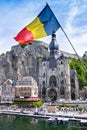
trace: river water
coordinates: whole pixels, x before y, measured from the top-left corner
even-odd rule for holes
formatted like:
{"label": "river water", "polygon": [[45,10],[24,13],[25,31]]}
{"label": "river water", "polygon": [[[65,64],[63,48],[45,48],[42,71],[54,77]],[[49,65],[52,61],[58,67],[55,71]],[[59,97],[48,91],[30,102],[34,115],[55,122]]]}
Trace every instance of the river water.
{"label": "river water", "polygon": [[74,126],[71,122],[71,125],[70,123],[66,125],[67,124],[62,125],[64,124],[49,124],[47,123],[47,119],[43,119],[39,118],[38,120],[38,118],[34,118],[23,116],[7,115],[0,115],[0,130],[87,130],[87,127],[82,127],[76,124]]}

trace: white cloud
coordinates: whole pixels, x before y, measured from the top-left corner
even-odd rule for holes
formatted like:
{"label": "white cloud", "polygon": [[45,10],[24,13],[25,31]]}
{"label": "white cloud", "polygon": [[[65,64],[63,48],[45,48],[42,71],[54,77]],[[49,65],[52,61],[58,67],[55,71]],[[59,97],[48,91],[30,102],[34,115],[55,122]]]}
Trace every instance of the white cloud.
{"label": "white cloud", "polygon": [[[64,29],[66,33],[68,36],[68,37],[70,40],[72,44],[78,55],[82,56],[85,50],[86,51],[87,50],[86,43],[87,39],[86,41],[87,37],[87,25],[84,25],[84,24],[81,26],[76,26],[72,23],[75,23],[75,20],[77,16],[79,13],[80,11],[80,15],[82,11],[83,13],[85,8],[84,9],[82,5],[82,9],[81,6],[79,10],[79,7],[75,4],[76,3],[72,4],[72,7],[69,13],[68,18],[66,21],[66,27]],[[68,46],[68,42],[69,44],[68,40],[65,40],[64,36],[62,40],[66,42],[65,43],[68,47],[66,49],[67,51],[72,53],[73,51],[75,54],[74,50],[70,49],[72,48]],[[80,19],[78,18],[78,20],[82,20]]]}
{"label": "white cloud", "polygon": [[68,34],[73,33],[73,30],[72,23],[74,19],[77,14],[78,10],[78,7],[74,7],[70,10],[69,14],[66,24],[66,29],[68,33]]}
{"label": "white cloud", "polygon": [[[11,46],[19,44],[12,38],[19,32],[19,31],[36,17],[40,12],[45,5],[45,1],[32,1],[34,0],[26,2],[26,1],[21,2],[21,4],[15,4],[14,6],[14,3],[6,4],[2,6],[0,6],[1,10],[0,11],[0,53],[2,53],[10,50],[11,48]],[[57,17],[59,17],[59,22],[60,20],[62,24],[65,31],[76,50],[79,55],[83,55],[84,51],[86,51],[87,50],[86,46],[87,32],[87,5],[81,2],[82,3],[78,2],[77,4],[77,0],[66,0],[68,1],[62,0],[53,2],[49,0],[48,1],[49,5],[51,5],[51,8]],[[74,52],[71,46],[68,42],[66,38],[61,30],[58,30],[56,34],[57,34],[57,40],[61,51],[62,50],[67,51],[73,53],[75,53]],[[40,39],[38,40],[41,40],[47,43],[50,43],[51,39],[51,36],[48,36],[48,37]],[[79,22],[83,24],[80,27],[78,23]],[[54,6],[55,4],[55,8],[53,8]]]}
{"label": "white cloud", "polygon": [[[5,51],[10,51],[11,47],[11,46],[19,44],[14,40],[14,38],[13,37],[17,35],[18,32],[30,22],[32,21],[33,18],[34,20],[34,16],[36,16],[37,11],[35,10],[38,9],[40,6],[40,4],[36,3],[38,4],[34,4],[29,2],[29,3],[28,5],[25,1],[25,3],[20,5],[21,6],[16,7],[15,8],[13,3],[5,5],[4,4],[2,9],[1,7],[0,16],[0,53],[7,52]],[[25,5],[26,3],[26,7]],[[37,5],[37,8],[36,7]]]}

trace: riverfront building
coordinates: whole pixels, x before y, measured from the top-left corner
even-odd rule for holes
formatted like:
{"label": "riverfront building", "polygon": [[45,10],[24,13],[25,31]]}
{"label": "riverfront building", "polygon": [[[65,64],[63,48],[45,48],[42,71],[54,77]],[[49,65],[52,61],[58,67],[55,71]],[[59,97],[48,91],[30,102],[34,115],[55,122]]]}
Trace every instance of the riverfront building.
{"label": "riverfront building", "polygon": [[13,103],[15,96],[15,87],[12,80],[9,79],[7,80],[2,84],[1,91],[1,103]]}
{"label": "riverfront building", "polygon": [[38,96],[38,90],[37,83],[31,76],[27,76],[22,78],[21,78],[15,81],[13,79],[13,81],[9,79],[2,84],[1,91],[1,103],[13,103],[13,102],[16,98],[18,102],[21,98],[22,99],[24,100],[24,98],[33,98],[31,97],[37,98]]}
{"label": "riverfront building", "polygon": [[27,98],[34,97],[38,97],[38,90],[37,83],[34,78],[30,76],[25,76],[27,77],[23,77],[22,79],[16,81],[15,90],[15,97],[18,98]]}

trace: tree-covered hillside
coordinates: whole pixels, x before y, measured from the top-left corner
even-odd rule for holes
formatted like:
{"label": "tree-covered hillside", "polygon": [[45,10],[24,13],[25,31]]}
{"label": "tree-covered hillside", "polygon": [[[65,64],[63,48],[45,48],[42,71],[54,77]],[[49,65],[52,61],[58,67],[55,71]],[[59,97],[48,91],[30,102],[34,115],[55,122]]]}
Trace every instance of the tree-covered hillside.
{"label": "tree-covered hillside", "polygon": [[84,88],[82,87],[86,85],[87,85],[87,60],[81,60],[75,59],[71,59],[70,66],[71,69],[76,69],[79,82],[80,89]]}

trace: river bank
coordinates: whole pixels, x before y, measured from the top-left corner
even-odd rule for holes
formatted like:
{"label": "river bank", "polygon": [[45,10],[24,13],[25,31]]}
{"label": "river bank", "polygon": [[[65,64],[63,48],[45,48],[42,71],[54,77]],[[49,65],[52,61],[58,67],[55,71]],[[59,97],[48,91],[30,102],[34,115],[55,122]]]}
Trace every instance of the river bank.
{"label": "river bank", "polygon": [[30,110],[29,111],[27,110],[21,111],[21,109],[15,109],[17,110],[8,109],[10,110],[6,109],[2,109],[1,111],[0,109],[0,114],[9,114],[13,115],[28,116],[42,118],[49,118],[53,116],[54,117],[64,117],[69,118],[82,119],[86,119],[87,121],[87,112],[80,113],[77,111],[70,111],[72,112],[68,111],[69,112],[62,111],[55,112],[51,113],[53,112],[48,113],[50,112],[38,111],[36,114],[34,110],[36,109]]}

